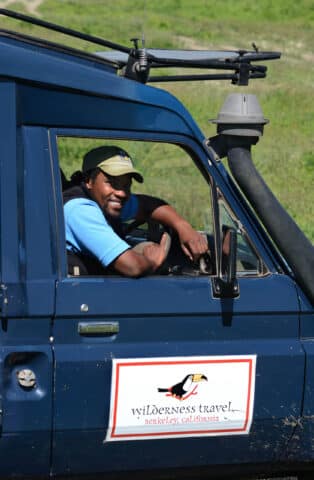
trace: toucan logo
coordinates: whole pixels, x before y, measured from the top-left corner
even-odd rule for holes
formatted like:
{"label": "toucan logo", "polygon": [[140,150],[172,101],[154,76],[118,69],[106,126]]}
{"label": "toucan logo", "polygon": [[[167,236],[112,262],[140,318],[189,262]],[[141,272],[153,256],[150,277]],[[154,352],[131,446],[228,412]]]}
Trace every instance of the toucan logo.
{"label": "toucan logo", "polygon": [[195,374],[190,374],[186,375],[182,381],[168,388],[158,388],[158,392],[165,392],[166,396],[170,396],[179,400],[185,400],[193,395],[197,395],[197,391],[199,382],[208,381],[207,377],[202,374],[197,373]]}

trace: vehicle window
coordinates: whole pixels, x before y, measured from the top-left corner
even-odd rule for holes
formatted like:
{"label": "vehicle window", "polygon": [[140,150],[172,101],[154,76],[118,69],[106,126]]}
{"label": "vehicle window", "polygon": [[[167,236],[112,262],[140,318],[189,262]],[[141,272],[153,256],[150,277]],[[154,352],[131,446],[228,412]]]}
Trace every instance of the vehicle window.
{"label": "vehicle window", "polygon": [[226,227],[234,227],[237,233],[237,274],[246,274],[256,275],[264,273],[265,268],[261,260],[248,237],[246,232],[241,224],[236,219],[233,213],[221,194],[220,192],[218,201],[219,205],[219,212],[221,233],[222,237]]}
{"label": "vehicle window", "polygon": [[[197,264],[193,265],[188,261],[176,239],[172,241],[170,256],[167,260],[166,274],[192,274],[213,273],[215,263],[214,257],[213,225],[210,187],[187,152],[179,146],[158,142],[131,141],[93,138],[58,137],[58,152],[60,168],[62,173],[63,189],[71,187],[71,178],[75,172],[81,170],[83,157],[90,150],[103,145],[115,145],[129,153],[136,169],[144,176],[144,183],[132,182],[132,193],[149,195],[163,199],[176,209],[178,213],[190,223],[195,230],[199,231],[208,238],[212,257],[211,267]],[[158,226],[149,224],[138,225],[132,230],[133,221],[128,221],[126,241],[133,246],[141,241],[150,240],[159,241],[162,229]]]}

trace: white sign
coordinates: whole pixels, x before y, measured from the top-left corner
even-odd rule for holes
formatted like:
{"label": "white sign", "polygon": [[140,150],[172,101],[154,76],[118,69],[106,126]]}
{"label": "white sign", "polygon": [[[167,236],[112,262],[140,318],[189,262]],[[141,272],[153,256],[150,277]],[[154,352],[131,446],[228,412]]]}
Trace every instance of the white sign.
{"label": "white sign", "polygon": [[114,359],[112,367],[111,401],[108,431],[106,441],[114,441],[184,437],[248,434],[252,421],[255,387],[255,375],[256,355],[239,356],[174,357],[131,359]]}

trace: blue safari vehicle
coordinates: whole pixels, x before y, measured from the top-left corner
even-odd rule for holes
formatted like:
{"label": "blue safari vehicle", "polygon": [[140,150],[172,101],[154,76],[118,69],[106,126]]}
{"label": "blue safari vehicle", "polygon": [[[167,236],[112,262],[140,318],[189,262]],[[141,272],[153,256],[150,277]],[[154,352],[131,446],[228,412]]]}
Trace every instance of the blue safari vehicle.
{"label": "blue safari vehicle", "polygon": [[[0,478],[124,478],[207,478],[291,474],[311,478],[314,462],[314,248],[270,192],[252,163],[251,148],[259,139],[267,122],[254,95],[231,93],[215,119],[217,136],[207,139],[182,104],[173,95],[145,83],[164,80],[229,79],[233,84],[246,85],[251,79],[265,77],[266,69],[260,62],[280,57],[277,52],[241,51],[192,52],[146,50],[144,46],[129,48],[1,8],[2,14],[88,40],[111,50],[94,54],[10,31],[0,30],[0,212],[1,329],[0,372],[1,427],[0,442]],[[90,147],[104,144],[123,146],[133,157],[137,167],[145,176],[142,192],[155,192],[173,204],[208,240],[209,254],[195,263],[185,259],[174,234],[166,262],[156,274],[134,279],[116,275],[68,275],[62,191],[68,187],[72,173],[79,168],[82,156]],[[161,225],[129,225],[126,239],[132,245],[161,236]],[[157,67],[195,67],[203,70],[197,75],[154,76],[150,73]],[[228,158],[229,174],[220,160]]]}

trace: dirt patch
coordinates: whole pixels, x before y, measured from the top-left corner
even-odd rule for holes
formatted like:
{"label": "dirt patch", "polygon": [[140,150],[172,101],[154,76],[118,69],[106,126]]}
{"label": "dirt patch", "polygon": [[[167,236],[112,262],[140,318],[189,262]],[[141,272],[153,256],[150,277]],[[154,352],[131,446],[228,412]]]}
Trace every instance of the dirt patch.
{"label": "dirt patch", "polygon": [[201,43],[190,37],[181,36],[177,35],[175,38],[181,43],[182,47],[186,49],[199,50],[205,50],[207,49],[203,42]]}
{"label": "dirt patch", "polygon": [[[22,3],[29,14],[38,14],[37,10],[41,3],[43,3],[43,0],[19,0],[19,3]],[[6,8],[11,6],[16,3],[16,0],[0,0],[0,7],[2,8]]]}
{"label": "dirt patch", "polygon": [[182,36],[183,35],[178,35],[174,37],[179,43],[183,49],[194,50],[226,50],[231,51],[236,50],[235,46],[227,45],[225,44],[221,45],[217,48],[214,46],[209,45],[207,41],[202,43],[190,37]]}

